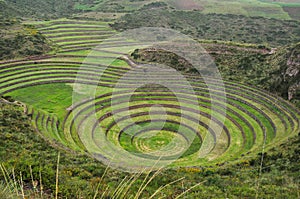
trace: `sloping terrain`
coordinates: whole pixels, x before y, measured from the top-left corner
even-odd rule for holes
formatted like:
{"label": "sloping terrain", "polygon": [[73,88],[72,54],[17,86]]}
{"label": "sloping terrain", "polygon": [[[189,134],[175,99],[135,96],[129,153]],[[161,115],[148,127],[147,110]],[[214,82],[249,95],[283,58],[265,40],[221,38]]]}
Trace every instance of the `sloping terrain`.
{"label": "sloping terrain", "polygon": [[0,3],[0,10],[3,15],[8,16],[16,17],[43,18],[45,19],[50,18],[54,18],[66,16],[69,16],[74,13],[74,6],[76,1],[70,0],[63,1],[55,0],[33,0],[20,1],[18,0],[1,0]]}
{"label": "sloping terrain", "polygon": [[289,47],[279,49],[278,52],[268,58],[267,63],[273,66],[274,69],[267,81],[270,85],[270,91],[279,93],[286,98],[290,100],[297,98],[296,94],[300,89],[300,43],[296,44]]}
{"label": "sloping terrain", "polygon": [[42,34],[40,34],[36,28],[30,25],[25,25],[21,24],[19,20],[4,17],[0,17],[1,22],[0,25],[0,59],[10,59],[29,56],[36,55],[40,55],[50,51],[51,49],[50,44]]}
{"label": "sloping terrain", "polygon": [[160,27],[173,29],[197,39],[232,41],[242,43],[267,44],[274,47],[283,46],[290,44],[299,42],[300,34],[299,27],[300,29],[300,22],[294,21],[287,21],[263,18],[261,17],[250,17],[228,14],[221,15],[219,14],[210,14],[206,15],[198,12],[175,11],[171,11],[160,9],[156,9],[154,10],[138,11],[124,16],[111,25],[114,29],[121,31],[135,28],[146,27]]}
{"label": "sloping terrain", "polygon": [[299,16],[298,12],[300,8],[299,2],[288,2],[249,0],[229,0],[225,1],[213,0],[190,0],[186,1],[182,0],[163,0],[159,1],[153,0],[94,0],[65,0],[64,2],[56,0],[28,0],[24,1],[6,0],[0,0],[0,8],[1,12],[10,15],[17,16],[43,18],[43,19],[65,17],[78,13],[88,12],[92,11],[99,12],[121,12],[126,13],[147,8],[155,9],[160,4],[168,4],[167,9],[174,10],[172,9],[183,10],[194,10],[199,11],[204,14],[228,14],[241,15],[249,17],[262,17],[280,19],[286,20],[291,19],[299,20]]}
{"label": "sloping terrain", "polygon": [[[299,43],[289,46],[276,49],[268,49],[263,46],[258,46],[252,45],[247,46],[242,44],[217,42],[202,41],[202,45],[213,58],[224,79],[238,81],[250,85],[255,85],[263,89],[267,90],[295,103],[298,107],[299,105],[299,64],[300,60]],[[138,49],[130,55],[135,59],[139,61],[157,62],[165,64],[171,65],[178,70],[188,70],[190,66],[172,54],[161,51],[147,51],[147,49]]]}

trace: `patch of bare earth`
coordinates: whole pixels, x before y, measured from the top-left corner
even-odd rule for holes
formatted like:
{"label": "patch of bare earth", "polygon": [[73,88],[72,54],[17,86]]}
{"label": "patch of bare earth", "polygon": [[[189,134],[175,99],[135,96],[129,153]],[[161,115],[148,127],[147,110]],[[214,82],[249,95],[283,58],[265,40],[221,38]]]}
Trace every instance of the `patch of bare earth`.
{"label": "patch of bare earth", "polygon": [[205,8],[204,7],[200,5],[196,2],[193,0],[175,0],[174,3],[173,3],[176,8],[180,10],[197,10],[201,11]]}
{"label": "patch of bare earth", "polygon": [[283,7],[284,11],[288,13],[291,18],[296,20],[300,20],[300,7]]}

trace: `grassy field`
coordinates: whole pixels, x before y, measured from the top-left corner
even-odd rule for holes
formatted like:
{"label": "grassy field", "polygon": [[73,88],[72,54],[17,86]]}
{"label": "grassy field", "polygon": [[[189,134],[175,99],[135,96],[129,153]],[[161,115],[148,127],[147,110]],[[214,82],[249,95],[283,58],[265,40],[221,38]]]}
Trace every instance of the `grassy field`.
{"label": "grassy field", "polygon": [[[15,100],[21,101],[33,107],[36,107],[42,110],[46,111],[50,114],[54,114],[58,116],[58,118],[62,119],[66,113],[66,108],[71,106],[72,102],[72,94],[73,90],[71,86],[64,84],[48,84],[46,85],[34,86],[22,89],[17,90],[12,92],[10,95],[14,96]],[[51,95],[48,94],[51,93]]]}

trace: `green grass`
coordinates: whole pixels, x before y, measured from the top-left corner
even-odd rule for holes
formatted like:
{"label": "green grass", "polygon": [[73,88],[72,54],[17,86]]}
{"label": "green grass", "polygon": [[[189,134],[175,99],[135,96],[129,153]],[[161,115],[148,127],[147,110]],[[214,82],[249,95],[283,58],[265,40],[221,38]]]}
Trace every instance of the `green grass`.
{"label": "green grass", "polygon": [[67,55],[72,55],[87,56],[90,52],[90,50],[83,50],[83,51],[69,52],[60,53],[60,54]]}
{"label": "green grass", "polygon": [[71,29],[68,27],[72,26],[71,27],[75,26],[73,27],[79,28],[84,27],[88,29],[89,28],[105,28],[108,24],[103,22],[101,23],[89,23],[89,21],[86,21],[86,23],[68,23],[64,24],[66,23],[58,24],[60,23],[55,24],[51,25],[53,24],[46,25],[48,24],[42,24],[44,25],[40,28],[38,29],[42,30],[51,28],[55,29],[60,28]]}
{"label": "green grass", "polygon": [[[107,22],[89,21],[80,20],[76,21],[76,20],[61,19],[59,20],[55,20],[42,23],[43,22],[37,22],[38,30],[40,31],[47,37],[57,45],[59,46],[57,52],[65,53],[66,51],[70,51],[76,55],[76,51],[82,51],[78,48],[84,48],[91,49],[95,46],[99,45],[102,41],[114,35],[115,31],[110,28]],[[99,31],[98,33],[93,35],[89,34],[89,30],[95,31]],[[78,30],[84,30],[84,32],[78,32]]]}
{"label": "green grass", "polygon": [[35,108],[36,109],[40,109],[45,111],[51,114],[55,114],[62,120],[66,112],[66,108],[72,105],[72,94],[73,90],[72,87],[64,84],[50,84],[48,85],[44,85],[36,86],[20,89],[9,94],[9,95],[14,97],[16,100],[21,101]]}
{"label": "green grass", "polygon": [[85,5],[78,3],[76,3],[74,7],[76,10],[91,11],[95,10],[95,8],[88,6],[90,5]]}
{"label": "green grass", "polygon": [[[230,127],[232,128],[229,128],[231,132],[232,132],[233,140],[238,139],[239,139],[240,135],[235,138],[234,134],[235,135],[238,135],[238,133],[233,133],[234,129],[234,127]],[[228,155],[230,154],[234,154],[240,150],[241,149],[233,149],[236,147],[232,147],[232,151],[228,152]],[[268,128],[269,130],[270,126],[266,124],[269,123],[263,118],[260,117],[260,115],[256,115],[262,120],[262,122],[269,127]],[[102,122],[102,125],[106,126],[106,123],[108,126],[109,122],[109,121],[105,122]],[[145,117],[141,117],[140,116],[139,121],[142,121],[146,119]],[[102,113],[99,112],[99,117],[105,113],[107,111],[105,111]],[[118,132],[118,129],[116,129],[111,132]],[[230,124],[226,122],[225,124],[229,127],[230,125]],[[257,140],[259,142],[258,140],[261,140],[259,139],[260,135],[259,137],[258,135]],[[115,138],[111,137],[110,140],[112,139],[112,140]],[[150,102],[154,104],[155,104],[154,100],[153,102]],[[249,107],[245,107],[246,109],[248,108],[249,110]],[[199,161],[203,163],[202,161],[198,160]],[[272,134],[270,131],[270,135]],[[248,147],[250,146],[246,147],[246,148],[250,148]],[[225,158],[227,155],[225,156],[223,157]],[[220,158],[219,162],[221,160]],[[242,153],[241,151],[240,154]],[[148,103],[150,103],[149,101]],[[237,103],[236,101],[235,103]],[[108,110],[110,110],[109,108]],[[187,165],[186,163],[185,165]],[[238,109],[237,110],[238,112]],[[237,120],[238,122],[238,119]]]}

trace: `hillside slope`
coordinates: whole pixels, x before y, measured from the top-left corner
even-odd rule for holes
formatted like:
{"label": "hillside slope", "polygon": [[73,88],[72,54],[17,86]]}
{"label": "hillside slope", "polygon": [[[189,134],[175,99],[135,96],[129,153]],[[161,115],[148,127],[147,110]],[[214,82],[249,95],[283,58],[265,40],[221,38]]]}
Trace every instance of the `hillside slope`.
{"label": "hillside slope", "polygon": [[270,91],[278,93],[282,96],[290,100],[297,100],[298,104],[300,99],[299,93],[300,89],[300,43],[294,45],[284,48],[279,49],[277,53],[273,55],[268,58],[266,64],[273,66],[274,70],[266,80],[270,87]]}
{"label": "hillside slope", "polygon": [[[299,106],[300,76],[300,43],[285,47],[282,47],[273,52],[272,52],[267,49],[261,49],[257,47],[240,47],[233,43],[229,43],[225,45],[221,43],[202,43],[202,45],[213,58],[221,73],[224,79],[232,80],[260,87],[285,98],[286,99],[291,100]],[[185,62],[177,56],[171,53],[162,52],[161,50],[153,50],[149,51],[146,49],[136,49],[131,55],[136,61],[157,62],[170,65],[180,71],[193,71],[190,69],[190,64]]]}
{"label": "hillside slope", "polygon": [[19,57],[23,57],[35,55],[40,55],[45,53],[51,50],[49,43],[43,35],[39,33],[35,27],[28,25],[22,25],[18,19],[0,16],[0,60],[5,59],[11,59]]}
{"label": "hillside slope", "polygon": [[92,11],[99,12],[130,12],[142,9],[155,9],[160,4],[167,4],[170,10],[179,10],[190,11],[195,10],[205,14],[210,14],[214,13],[221,14],[230,14],[248,16],[272,18],[285,20],[292,19],[299,20],[300,3],[295,1],[287,1],[277,2],[265,0],[229,0],[225,1],[215,0],[159,0],[161,1],[153,0],[100,0],[96,1],[92,0],[67,0],[63,1],[55,0],[28,0],[24,1],[8,0],[0,0],[0,10],[4,13],[28,17],[47,18],[53,18],[70,16],[75,13],[83,13]]}
{"label": "hillside slope", "polygon": [[18,17],[39,18],[54,18],[66,16],[70,16],[70,15],[75,12],[73,8],[76,2],[76,0],[64,0],[66,1],[52,0],[48,1],[42,0],[34,0],[36,1],[30,0],[23,1],[15,0],[1,0],[0,3],[0,13],[3,13],[3,15],[8,16]]}
{"label": "hillside slope", "polygon": [[185,12],[187,11],[171,11],[163,9],[153,9],[151,10],[147,10],[139,11],[125,15],[113,24],[111,26],[117,30],[121,31],[131,29],[145,27],[160,27],[173,29],[197,39],[232,41],[242,43],[269,44],[271,46],[277,47],[299,42],[300,40],[300,22],[284,20],[268,19],[261,17],[246,17],[241,15],[223,14],[205,14],[195,11]]}

